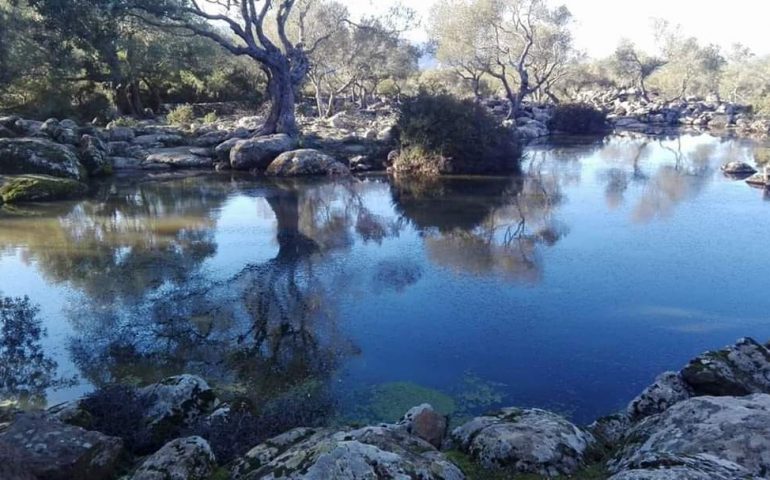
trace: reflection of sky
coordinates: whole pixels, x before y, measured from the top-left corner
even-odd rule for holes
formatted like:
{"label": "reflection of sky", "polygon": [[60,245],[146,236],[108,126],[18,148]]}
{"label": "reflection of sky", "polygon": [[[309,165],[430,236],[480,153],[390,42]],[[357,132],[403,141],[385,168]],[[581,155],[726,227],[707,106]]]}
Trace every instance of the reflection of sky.
{"label": "reflection of sky", "polygon": [[[717,169],[724,160],[750,154],[743,146],[684,137],[681,143],[681,165],[671,173],[675,156],[663,147],[678,148],[677,142],[650,142],[638,165],[644,176],[629,181],[619,200],[607,204],[608,169],[633,175],[633,161],[627,142],[603,148],[565,148],[530,157],[541,162],[537,171],[560,189],[561,202],[555,205],[552,214],[569,232],[552,246],[537,247],[540,274],[536,283],[515,281],[496,272],[462,271],[463,262],[435,262],[428,249],[431,232],[419,232],[410,224],[381,243],[356,240],[349,249],[339,248],[323,253],[316,272],[337,298],[341,329],[363,353],[348,362],[338,377],[342,391],[391,381],[410,381],[450,392],[468,370],[488,381],[505,384],[506,404],[551,408],[573,414],[582,422],[622,406],[660,372],[681,367],[691,356],[748,335],[761,341],[770,338],[766,281],[769,262],[762,259],[770,228],[764,220],[770,207],[759,192],[722,176]],[[203,261],[202,270],[211,279],[227,279],[248,263],[261,263],[277,255],[273,210],[257,195],[236,193],[207,215],[215,222],[216,253]],[[45,345],[64,368],[68,367],[62,338],[72,333],[60,310],[69,293],[63,286],[47,285],[34,266],[20,262],[21,255],[10,253],[0,258],[0,288],[6,295],[28,294],[42,306],[50,336]],[[388,184],[372,181],[358,187],[370,213],[392,219],[396,212]],[[651,215],[639,216],[640,205],[650,200]],[[63,399],[72,392],[58,392],[51,399]]]}

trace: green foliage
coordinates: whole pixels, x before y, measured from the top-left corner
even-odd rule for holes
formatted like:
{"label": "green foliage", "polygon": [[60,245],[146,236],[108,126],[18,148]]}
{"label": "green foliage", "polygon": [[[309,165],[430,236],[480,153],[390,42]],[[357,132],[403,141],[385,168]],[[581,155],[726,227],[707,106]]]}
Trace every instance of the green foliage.
{"label": "green foliage", "polygon": [[422,91],[418,96],[407,99],[403,104],[397,126],[402,152],[409,152],[411,162],[416,154],[424,154],[427,160],[442,158],[451,163],[451,168],[439,167],[441,173],[482,173],[500,171],[512,171],[518,169],[521,152],[519,143],[512,132],[504,127],[481,106],[470,100],[461,100],[446,94],[433,95]]}
{"label": "green foliage", "polygon": [[211,124],[216,123],[218,119],[218,115],[214,112],[208,112],[203,118],[204,125],[205,124]]}
{"label": "green foliage", "polygon": [[194,108],[190,105],[181,105],[176,107],[167,114],[167,123],[182,127],[188,128],[195,119]]}
{"label": "green foliage", "polygon": [[591,106],[586,104],[561,104],[555,108],[551,119],[549,123],[551,130],[564,133],[580,135],[581,134],[599,134],[607,132],[607,117],[606,113]]}

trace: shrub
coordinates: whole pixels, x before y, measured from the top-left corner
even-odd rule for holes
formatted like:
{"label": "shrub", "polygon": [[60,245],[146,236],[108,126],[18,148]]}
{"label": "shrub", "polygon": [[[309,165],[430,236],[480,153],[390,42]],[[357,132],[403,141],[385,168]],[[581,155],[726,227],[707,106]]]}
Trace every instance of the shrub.
{"label": "shrub", "polygon": [[81,407],[90,414],[92,418],[91,429],[98,431],[107,435],[123,438],[128,449],[137,453],[148,453],[155,447],[149,431],[143,423],[148,405],[140,398],[136,389],[130,386],[112,385],[98,390],[87,396],[82,402]]}
{"label": "shrub", "polygon": [[167,119],[168,123],[182,127],[188,127],[195,120],[194,108],[190,105],[181,105],[176,107],[167,114]]}
{"label": "shrub", "polygon": [[214,112],[213,111],[208,113],[203,117],[203,122],[206,124],[211,124],[215,123],[218,119],[218,115]]}
{"label": "shrub", "polygon": [[518,170],[521,153],[520,144],[512,131],[504,127],[481,106],[470,100],[461,100],[447,94],[433,95],[422,91],[418,96],[407,99],[402,107],[396,130],[401,144],[401,154],[392,167],[397,171],[431,174],[440,173],[466,173],[477,174]]}
{"label": "shrub", "polygon": [[556,107],[549,123],[549,128],[554,131],[572,134],[597,134],[604,133],[608,130],[606,113],[591,106],[586,104],[564,104]]}

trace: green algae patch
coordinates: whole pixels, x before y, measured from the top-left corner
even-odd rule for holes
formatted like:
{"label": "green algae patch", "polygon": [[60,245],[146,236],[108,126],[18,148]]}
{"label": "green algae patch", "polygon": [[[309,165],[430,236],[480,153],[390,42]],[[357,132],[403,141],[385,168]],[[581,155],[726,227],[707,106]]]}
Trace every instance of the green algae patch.
{"label": "green algae patch", "polygon": [[44,175],[20,175],[22,176],[7,177],[5,182],[0,188],[0,197],[3,203],[36,202],[72,199],[84,195],[87,190],[87,185],[74,180]]}
{"label": "green algae patch", "polygon": [[435,410],[444,415],[450,415],[456,412],[457,408],[455,400],[450,396],[440,391],[432,389],[410,382],[393,382],[375,386],[371,390],[371,394],[367,410],[376,421],[394,422],[398,420],[412,407],[425,403],[431,404]]}

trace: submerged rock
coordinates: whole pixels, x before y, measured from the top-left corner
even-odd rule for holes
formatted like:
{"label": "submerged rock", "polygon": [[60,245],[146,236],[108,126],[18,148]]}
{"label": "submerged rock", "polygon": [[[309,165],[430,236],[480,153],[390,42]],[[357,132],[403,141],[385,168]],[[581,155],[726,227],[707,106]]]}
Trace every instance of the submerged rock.
{"label": "submerged rock", "polygon": [[268,167],[266,171],[267,175],[284,177],[303,176],[349,176],[350,172],[347,167],[330,156],[316,150],[308,149],[301,149],[283,153],[276,158]]}
{"label": "submerged rock", "polygon": [[130,479],[132,480],[208,480],[216,467],[216,459],[207,441],[200,437],[194,437],[182,438],[171,441],[145,460]]}
{"label": "submerged rock", "polygon": [[765,475],[770,469],[770,394],[756,394],[745,397],[697,397],[678,403],[661,414],[649,417],[633,427],[628,434],[624,445],[609,467],[614,474],[643,467],[651,456],[662,458],[669,456],[684,457],[704,454],[740,465],[754,475]]}
{"label": "submerged rock", "polygon": [[531,473],[551,477],[559,475],[572,475],[585,465],[586,452],[596,442],[591,434],[577,427],[562,417],[547,411],[536,409],[525,410],[514,408],[507,408],[494,415],[478,417],[453,431],[452,438],[463,452],[468,454],[485,468],[492,469],[506,468],[522,473]]}
{"label": "submerged rock", "polygon": [[753,393],[770,393],[770,350],[749,337],[738,341],[735,345],[727,347],[719,351],[707,352],[693,360],[682,370],[681,377],[690,387],[695,395],[745,395]]}
{"label": "submerged rock", "polygon": [[627,412],[632,421],[637,421],[648,416],[660,413],[677,403],[686,400],[692,396],[691,388],[685,382],[679,374],[674,372],[665,372],[657,377],[654,383],[646,389],[628,405]]}
{"label": "submerged rock", "polygon": [[44,139],[34,138],[21,138],[17,139],[0,139],[0,174],[41,174],[80,180],[86,176],[86,170],[80,163],[76,154],[71,148]]}
{"label": "submerged rock", "polygon": [[[65,480],[80,479],[97,480],[115,478],[117,464],[124,452],[122,440],[59,422],[43,415],[24,414],[19,416],[5,429],[0,431],[0,452],[11,449],[18,465],[12,466],[0,467],[0,472],[7,467],[18,479],[33,478],[52,480]],[[4,480],[9,477],[3,476]]]}
{"label": "submerged rock", "polygon": [[80,197],[86,193],[88,189],[86,185],[73,179],[54,177],[46,175],[21,175],[7,178],[0,186],[0,199],[4,203],[33,202],[40,202],[71,199]]}
{"label": "submerged rock", "polygon": [[279,479],[328,480],[410,479],[433,480],[461,480],[465,478],[461,471],[428,443],[399,429],[383,426],[339,431],[299,428],[274,438],[256,447],[235,463],[231,475],[235,480]]}
{"label": "submerged rock", "polygon": [[271,135],[244,140],[236,141],[230,152],[230,162],[233,169],[240,170],[249,170],[253,169],[264,170],[281,154],[296,148],[296,140],[288,135],[284,134]]}

